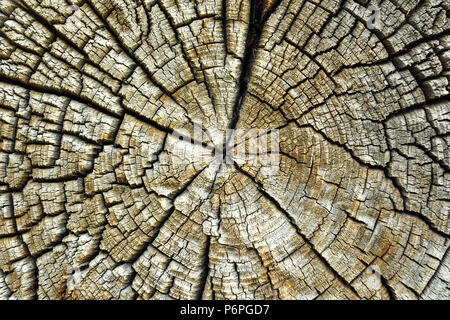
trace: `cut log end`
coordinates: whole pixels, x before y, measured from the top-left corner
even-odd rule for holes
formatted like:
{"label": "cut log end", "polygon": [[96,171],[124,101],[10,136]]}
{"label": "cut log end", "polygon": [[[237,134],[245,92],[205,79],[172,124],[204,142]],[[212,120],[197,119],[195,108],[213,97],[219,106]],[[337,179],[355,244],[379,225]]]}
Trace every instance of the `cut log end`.
{"label": "cut log end", "polygon": [[450,299],[450,169],[449,36],[448,5],[446,1],[360,1],[246,0],[158,1],[108,0],[64,1],[0,0],[0,299]]}

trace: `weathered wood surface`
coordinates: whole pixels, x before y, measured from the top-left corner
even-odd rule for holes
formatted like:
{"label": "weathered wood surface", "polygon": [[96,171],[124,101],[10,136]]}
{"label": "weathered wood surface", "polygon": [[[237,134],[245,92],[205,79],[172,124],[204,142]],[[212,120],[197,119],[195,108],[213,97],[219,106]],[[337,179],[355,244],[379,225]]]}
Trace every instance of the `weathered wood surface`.
{"label": "weathered wood surface", "polygon": [[[388,0],[384,1],[330,0],[215,0],[94,0],[0,0],[0,299],[238,299],[450,299],[450,234],[449,71],[450,65],[449,0]],[[279,171],[265,175],[263,163],[219,163],[210,155],[212,147],[228,144],[226,129],[279,131]],[[178,141],[172,133],[182,128],[191,137],[196,123],[216,131],[198,144]],[[178,159],[172,155],[182,142],[192,154],[205,154],[205,162],[191,163],[188,157]],[[372,5],[379,7],[379,22],[374,23]]]}

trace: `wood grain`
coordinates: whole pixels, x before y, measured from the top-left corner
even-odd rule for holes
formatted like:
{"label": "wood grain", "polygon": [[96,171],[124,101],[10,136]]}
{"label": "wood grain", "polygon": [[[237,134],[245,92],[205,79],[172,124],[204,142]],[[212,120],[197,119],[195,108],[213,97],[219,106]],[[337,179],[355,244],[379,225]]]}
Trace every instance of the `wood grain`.
{"label": "wood grain", "polygon": [[[450,69],[449,0],[374,1],[352,0],[139,0],[0,0],[0,299],[450,299],[450,157],[449,148],[450,116],[449,89]],[[264,151],[279,160],[276,172],[268,173],[266,163],[255,161],[224,161],[214,153],[234,144],[251,145],[251,138],[232,140],[230,130],[250,131],[257,128],[269,136],[277,134],[278,146]],[[370,6],[379,7],[379,23],[369,28]]]}

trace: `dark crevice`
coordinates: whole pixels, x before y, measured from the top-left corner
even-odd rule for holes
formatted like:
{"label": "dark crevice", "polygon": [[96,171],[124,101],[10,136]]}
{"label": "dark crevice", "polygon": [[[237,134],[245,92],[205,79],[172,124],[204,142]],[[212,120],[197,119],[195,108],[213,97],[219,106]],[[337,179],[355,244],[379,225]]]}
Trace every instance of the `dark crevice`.
{"label": "dark crevice", "polygon": [[224,44],[225,51],[224,60],[224,66],[226,63],[226,58],[228,53],[229,55],[228,40],[227,20],[227,0],[222,0],[222,6],[221,10],[222,20],[222,33]]}
{"label": "dark crevice", "polygon": [[[250,16],[246,41],[244,58],[242,64],[239,82],[239,89],[236,97],[232,116],[229,123],[227,137],[223,149],[228,150],[227,146],[228,146],[232,137],[231,132],[235,129],[239,119],[240,111],[244,102],[252,69],[256,55],[256,49],[261,36],[263,24],[263,1],[259,0],[251,0],[250,6]],[[224,152],[224,157],[228,156]]]}
{"label": "dark crevice", "polygon": [[267,0],[260,0],[258,1],[263,2],[263,7],[264,7],[262,20],[262,24],[266,24],[265,23],[269,18],[276,10],[280,4],[283,0],[275,0],[274,3],[272,3],[270,7],[268,7],[267,2]]}
{"label": "dark crevice", "polygon": [[211,242],[211,238],[209,235],[207,238],[206,245],[205,247],[203,257],[204,255],[203,269],[203,273],[202,277],[200,281],[200,288],[198,292],[197,300],[202,300],[206,286],[209,274],[210,274],[209,263],[209,255]]}
{"label": "dark crevice", "polygon": [[122,113],[118,114],[111,111],[105,108],[99,104],[94,101],[82,97],[66,89],[60,88],[56,89],[49,86],[35,83],[26,82],[12,78],[4,74],[0,73],[0,82],[4,82],[8,84],[24,88],[25,89],[45,94],[54,95],[67,98],[89,106],[100,112],[117,119],[122,115]]}

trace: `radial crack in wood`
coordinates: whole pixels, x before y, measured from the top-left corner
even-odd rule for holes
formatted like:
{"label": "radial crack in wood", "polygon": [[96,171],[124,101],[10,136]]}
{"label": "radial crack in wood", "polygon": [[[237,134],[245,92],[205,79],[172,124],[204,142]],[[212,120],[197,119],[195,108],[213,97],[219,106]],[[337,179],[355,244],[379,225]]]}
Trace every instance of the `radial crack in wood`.
{"label": "radial crack in wood", "polygon": [[0,0],[0,299],[450,299],[450,139],[450,69],[449,4],[447,0],[380,1],[338,0],[329,1],[279,0],[99,0]]}

